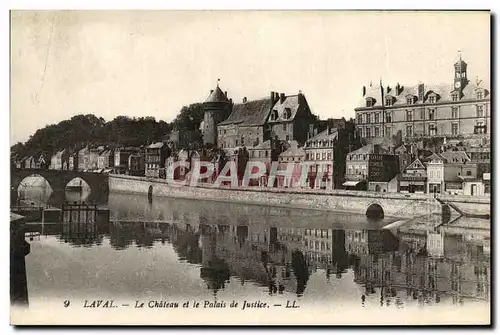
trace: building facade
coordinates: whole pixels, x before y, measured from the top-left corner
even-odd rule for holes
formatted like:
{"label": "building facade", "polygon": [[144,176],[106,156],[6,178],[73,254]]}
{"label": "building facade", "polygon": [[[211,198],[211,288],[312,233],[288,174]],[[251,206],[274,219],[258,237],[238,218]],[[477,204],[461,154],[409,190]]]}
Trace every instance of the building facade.
{"label": "building facade", "polygon": [[422,83],[414,86],[405,86],[398,84],[394,87],[378,85],[371,87],[362,87],[363,98],[355,109],[357,129],[362,137],[368,140],[379,137],[391,137],[399,133],[406,139],[441,136],[451,137],[468,136],[489,136],[490,132],[491,99],[489,83],[484,80],[469,80],[467,73],[467,65],[461,58],[454,66],[453,85],[427,85]]}
{"label": "building facade", "polygon": [[306,99],[304,95],[300,92],[296,95],[286,95],[283,93],[271,92],[272,97],[271,99],[275,102],[268,119],[267,122],[271,131],[271,136],[275,139],[283,141],[297,141],[299,145],[303,145],[307,138],[307,134],[309,129],[309,125],[313,123],[313,117]]}
{"label": "building facade", "polygon": [[160,178],[165,178],[165,162],[170,154],[170,149],[167,145],[162,142],[158,142],[150,145],[146,147],[145,152],[145,176],[149,177]]}
{"label": "building facade", "polygon": [[[369,190],[379,192],[391,192],[389,183],[393,181],[399,172],[399,161],[398,156],[392,153],[387,149],[383,148],[378,145],[370,144],[365,146],[347,154],[346,161],[346,172],[344,186],[349,189]],[[393,182],[397,182],[397,179]]]}

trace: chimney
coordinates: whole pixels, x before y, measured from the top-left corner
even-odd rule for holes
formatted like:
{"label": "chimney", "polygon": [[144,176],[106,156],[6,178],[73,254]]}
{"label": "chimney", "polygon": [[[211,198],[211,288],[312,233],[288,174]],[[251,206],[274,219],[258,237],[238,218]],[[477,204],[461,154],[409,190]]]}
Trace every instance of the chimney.
{"label": "chimney", "polygon": [[270,93],[271,102],[274,104],[275,100],[275,93],[276,92],[272,91]]}
{"label": "chimney", "polygon": [[362,88],[362,92],[363,96],[362,94],[363,98],[366,94],[366,86],[363,86]]}
{"label": "chimney", "polygon": [[387,85],[386,92],[389,93],[391,89],[389,85],[388,87]]}
{"label": "chimney", "polygon": [[224,93],[227,99],[227,91],[224,92]]}
{"label": "chimney", "polygon": [[244,103],[248,102],[247,101],[247,97],[244,97],[242,101]]}
{"label": "chimney", "polygon": [[210,90],[210,94],[211,94],[215,91],[213,90],[214,89]]}
{"label": "chimney", "polygon": [[280,96],[280,103],[283,103],[285,100],[285,93],[281,93]]}

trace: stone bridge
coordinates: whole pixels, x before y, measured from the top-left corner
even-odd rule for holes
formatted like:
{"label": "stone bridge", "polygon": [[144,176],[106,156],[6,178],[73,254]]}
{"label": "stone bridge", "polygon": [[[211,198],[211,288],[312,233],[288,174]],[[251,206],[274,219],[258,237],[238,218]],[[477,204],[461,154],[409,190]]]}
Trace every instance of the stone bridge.
{"label": "stone bridge", "polygon": [[53,191],[51,195],[51,202],[58,204],[63,203],[65,199],[65,192],[67,184],[75,178],[80,178],[88,184],[91,190],[88,200],[90,202],[99,202],[108,198],[109,190],[108,175],[104,174],[88,172],[61,170],[31,169],[11,169],[11,197],[17,196],[17,191],[19,186],[24,179],[30,176],[41,176],[49,183]]}

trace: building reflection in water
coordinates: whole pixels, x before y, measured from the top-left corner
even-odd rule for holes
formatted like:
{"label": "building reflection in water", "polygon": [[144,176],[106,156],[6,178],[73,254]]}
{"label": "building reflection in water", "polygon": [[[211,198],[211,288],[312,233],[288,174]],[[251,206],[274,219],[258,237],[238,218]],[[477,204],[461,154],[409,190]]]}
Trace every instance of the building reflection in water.
{"label": "building reflection in water", "polygon": [[193,206],[156,207],[145,206],[145,221],[114,219],[110,222],[65,222],[60,232],[56,232],[63,241],[72,245],[88,247],[101,244],[104,238],[108,238],[112,249],[123,250],[131,247],[150,248],[164,244],[172,245],[180,261],[199,265],[201,278],[213,294],[225,289],[229,280],[235,279],[243,285],[248,281],[267,288],[270,295],[288,292],[299,296],[306,295],[310,277],[316,273],[324,273],[327,284],[341,279],[347,271],[352,271],[355,283],[364,288],[359,298],[362,305],[375,299],[383,306],[403,307],[404,301],[414,300],[421,304],[439,304],[445,296],[459,305],[465,299],[490,300],[490,262],[489,237],[479,236],[462,231],[396,231],[360,229],[330,229],[325,223],[306,228],[287,223],[279,224],[282,219],[271,221],[268,216],[256,215],[243,210],[232,216],[224,212],[193,211]]}

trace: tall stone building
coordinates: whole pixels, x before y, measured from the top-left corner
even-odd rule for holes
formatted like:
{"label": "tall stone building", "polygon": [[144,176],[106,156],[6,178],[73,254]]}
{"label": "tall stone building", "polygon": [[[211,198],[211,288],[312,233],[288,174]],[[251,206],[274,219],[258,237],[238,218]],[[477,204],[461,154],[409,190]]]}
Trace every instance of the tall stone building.
{"label": "tall stone building", "polygon": [[227,96],[227,92],[223,93],[218,84],[215,90],[211,90],[209,96],[203,104],[204,115],[203,128],[203,141],[204,145],[218,145],[217,140],[217,124],[226,119],[231,112],[232,102]]}
{"label": "tall stone building", "polygon": [[385,137],[389,139],[400,132],[403,138],[409,140],[421,138],[439,137],[488,137],[490,133],[491,100],[489,83],[485,80],[474,79],[469,80],[467,69],[467,63],[461,59],[454,64],[453,84],[429,85],[422,83],[412,86],[405,86],[398,83],[394,87],[379,85],[371,87],[363,87],[362,93],[363,97],[355,111],[356,115],[356,127],[361,137],[369,142],[375,138]]}
{"label": "tall stone building", "polygon": [[301,92],[296,95],[287,95],[271,91],[269,97],[251,101],[243,98],[242,103],[234,104],[231,109],[231,113],[228,118],[218,124],[218,146],[225,149],[243,146],[250,147],[257,146],[271,139],[277,141],[288,141],[295,140],[301,145],[306,141],[309,125],[313,123],[313,117],[305,97]]}

